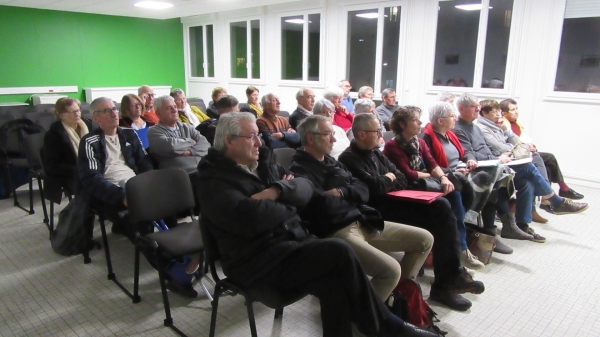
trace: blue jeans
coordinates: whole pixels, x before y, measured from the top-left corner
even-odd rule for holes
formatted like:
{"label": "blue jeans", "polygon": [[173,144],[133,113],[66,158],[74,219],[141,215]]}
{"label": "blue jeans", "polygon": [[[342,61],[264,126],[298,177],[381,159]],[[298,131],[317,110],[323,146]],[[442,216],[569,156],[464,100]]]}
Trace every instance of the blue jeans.
{"label": "blue jeans", "polygon": [[516,172],[514,182],[517,190],[516,211],[516,221],[520,224],[528,224],[532,222],[531,212],[535,196],[545,196],[554,192],[548,183],[532,163],[531,163],[510,167]]}
{"label": "blue jeans", "polygon": [[455,190],[445,196],[445,197],[450,203],[452,212],[453,212],[456,218],[456,225],[459,241],[461,247],[461,251],[467,250],[466,233],[466,227],[464,223],[465,211],[462,201],[462,197],[459,191]]}

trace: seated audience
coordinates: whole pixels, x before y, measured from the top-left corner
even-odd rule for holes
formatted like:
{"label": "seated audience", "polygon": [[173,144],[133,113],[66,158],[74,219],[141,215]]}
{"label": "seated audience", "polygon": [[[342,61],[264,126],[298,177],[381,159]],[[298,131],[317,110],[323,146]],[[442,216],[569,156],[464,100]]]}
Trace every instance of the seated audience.
{"label": "seated audience", "polygon": [[390,127],[394,134],[394,138],[386,142],[383,153],[406,177],[409,189],[428,190],[426,180],[430,179],[434,182],[439,181],[440,189],[435,191],[444,193],[445,198],[449,201],[456,220],[455,225],[459,235],[461,250],[461,261],[464,266],[477,270],[485,266],[473,256],[467,248],[466,237],[466,227],[464,223],[465,209],[461,193],[456,189],[448,173],[444,172],[433,158],[425,141],[418,137],[421,127],[421,109],[414,106],[402,106],[397,109],[390,120]]}
{"label": "seated audience", "polygon": [[441,102],[446,102],[450,104],[454,107],[454,104],[455,96],[453,93],[449,92],[440,92],[438,95],[437,100]]}
{"label": "seated audience", "polygon": [[458,238],[455,223],[456,219],[451,210],[449,202],[444,198],[440,198],[429,204],[414,203],[390,198],[385,195],[389,192],[403,190],[408,186],[405,176],[377,149],[378,143],[378,134],[377,121],[373,115],[357,115],[353,124],[353,131],[355,137],[350,146],[340,157],[340,161],[350,170],[354,176],[365,183],[368,187],[370,196],[368,204],[378,210],[385,220],[404,223],[428,230],[433,236],[434,240],[433,249],[433,264],[435,279],[431,289],[430,298],[443,303],[453,309],[464,311],[471,307],[471,302],[458,294],[466,292],[479,293],[484,291],[484,284],[475,280],[461,267],[458,246]]}
{"label": "seated audience", "polygon": [[278,148],[296,148],[300,146],[300,138],[294,129],[292,129],[288,121],[283,117],[277,115],[280,111],[280,102],[278,97],[272,93],[268,93],[261,98],[261,101],[264,112],[257,120],[257,125],[261,133],[266,145],[273,149]]}
{"label": "seated audience", "polygon": [[[333,136],[335,139],[333,146],[329,155],[337,160],[340,154],[351,144],[346,132],[343,129],[336,125],[332,124],[333,132]],[[335,107],[331,101],[325,99],[321,99],[316,102],[313,111],[314,115],[318,115],[323,116],[327,118],[333,123],[334,111]]]}
{"label": "seated audience", "polygon": [[396,103],[396,92],[393,88],[388,88],[383,90],[381,94],[383,102],[376,108],[376,112],[380,120],[383,124],[386,130],[390,130],[389,125],[390,120],[394,112],[399,107]]}
{"label": "seated audience", "polygon": [[212,92],[211,95],[212,100],[209,104],[207,108],[206,114],[211,118],[218,118],[218,114],[216,106],[216,103],[222,96],[227,95],[227,91],[225,88],[221,87],[215,87]]}
{"label": "seated audience", "polygon": [[142,85],[138,90],[138,96],[143,100],[144,108],[142,114],[147,121],[157,124],[158,122],[158,117],[155,112],[153,102],[154,102],[155,94],[152,88],[146,85]]}
{"label": "seated audience", "polygon": [[56,203],[60,203],[62,196],[61,187],[65,188],[69,195],[75,195],[78,178],[76,167],[80,141],[82,137],[89,133],[92,128],[91,120],[81,117],[80,102],[76,99],[65,97],[57,100],[54,109],[54,113],[57,121],[52,123],[49,129],[44,136],[43,155],[42,160],[44,164],[44,171],[45,175],[44,184],[44,193],[46,197]]}
{"label": "seated audience", "polygon": [[121,103],[121,118],[119,122],[119,126],[134,129],[141,141],[144,148],[148,148],[148,143],[147,132],[151,126],[155,125],[153,122],[149,121],[142,115],[143,105],[143,100],[138,96],[133,94],[123,95]]}
{"label": "seated audience", "polygon": [[[446,102],[436,102],[429,110],[430,123],[425,126],[423,138],[433,158],[446,174],[454,176],[459,176],[463,175],[468,177],[467,182],[461,180],[460,184],[468,184],[472,187],[467,190],[463,188],[463,198],[469,198],[464,193],[469,193],[472,200],[465,217],[471,223],[477,223],[477,216],[481,213],[482,220],[485,228],[491,229],[495,228],[494,222],[497,214],[503,225],[501,233],[504,238],[529,240],[533,237],[517,228],[514,214],[509,211],[508,201],[510,196],[514,193],[513,179],[514,175],[508,167],[502,165],[479,167],[477,161],[472,154],[465,152],[457,136],[451,131],[454,127],[456,119],[453,106]],[[499,253],[510,254],[513,250],[496,237],[496,246],[493,250]],[[466,241],[461,240],[463,252],[466,248]]]}
{"label": "seated audience", "polygon": [[[556,158],[552,153],[542,152],[538,152],[537,148],[533,143],[533,139],[524,133],[524,128],[518,121],[519,114],[517,102],[512,99],[507,99],[500,102],[500,108],[504,119],[503,123],[508,127],[519,137],[521,142],[528,144],[531,150],[539,154],[543,161],[547,171],[547,176],[550,182],[559,184],[559,196],[575,200],[579,200],[584,198],[584,196],[570,188],[565,182],[560,168]],[[544,209],[552,213],[554,208],[549,204],[540,206]]]}
{"label": "seated audience", "polygon": [[[346,168],[329,155],[335,141],[330,119],[323,116],[316,115],[305,118],[298,127],[304,149],[297,150],[290,169],[296,176],[308,178],[314,185],[313,196],[304,210],[300,211],[302,219],[309,222],[308,229],[320,238],[336,238],[344,240],[353,248],[367,275],[372,276],[371,283],[375,291],[382,300],[386,300],[398,283],[400,277],[414,279],[430,251],[433,239],[430,233],[425,230],[392,222],[382,221],[376,223],[363,221],[359,205],[367,203],[369,196],[368,187],[349,173]],[[405,251],[401,264],[386,253]]]}
{"label": "seated audience", "polygon": [[297,126],[301,120],[311,115],[315,104],[315,97],[314,93],[311,89],[307,88],[302,88],[297,91],[296,98],[298,105],[297,110],[294,110],[289,119],[289,123],[294,130],[297,130]]}
{"label": "seated audience", "polygon": [[178,119],[179,115],[173,97],[169,96],[160,96],[155,101],[155,109],[160,119],[158,124],[151,128],[148,133],[149,145],[150,154],[156,159],[160,168],[180,168],[190,172],[195,170],[200,160],[207,152],[210,145],[204,136],[189,124],[180,122]]}
{"label": "seated audience", "polygon": [[371,286],[354,252],[345,242],[335,239],[316,240],[305,231],[296,212],[307,204],[312,192],[311,183],[299,177],[286,182],[292,177],[279,165],[270,160],[270,149],[262,147],[255,117],[248,113],[234,112],[222,116],[215,135],[215,145],[198,165],[199,179],[197,186],[200,202],[203,206],[202,216],[211,221],[208,229],[216,238],[217,246],[223,257],[221,262],[224,273],[229,279],[244,286],[264,285],[294,292],[305,292],[316,296],[320,302],[324,337],[352,336],[352,322],[365,336],[393,336],[432,337],[436,335],[414,327],[391,314]]}
{"label": "seated audience", "polygon": [[261,106],[259,102],[259,89],[254,86],[248,86],[246,90],[247,104],[242,104],[239,111],[252,113],[257,118],[263,115],[263,111]]}
{"label": "seated audience", "polygon": [[[225,95],[219,99],[216,105],[219,116],[225,113],[238,111],[238,100],[233,96],[229,95]],[[204,136],[211,145],[213,145],[216,128],[218,124],[218,118],[214,119],[210,119],[203,122],[195,129],[200,132],[200,134]]]}
{"label": "seated audience", "polygon": [[187,100],[184,91],[178,88],[170,91],[170,96],[174,98],[175,103],[176,103],[179,115],[179,122],[191,124],[195,128],[202,122],[206,120],[210,119],[210,117],[200,110],[198,107],[187,104]]}
{"label": "seated audience", "polygon": [[354,115],[347,110],[345,106],[341,104],[341,102],[343,95],[343,90],[337,87],[332,87],[325,90],[323,94],[324,98],[330,101],[334,104],[335,108],[335,112],[333,124],[339,126],[345,131],[351,128],[352,122]]}
{"label": "seated audience", "polygon": [[[386,132],[386,130],[378,115],[377,115],[375,111],[376,107],[374,102],[370,99],[366,98],[360,98],[355,101],[355,114],[368,113],[372,114],[376,116],[380,126],[381,135]],[[380,139],[380,146],[382,150],[385,143],[382,136]]]}
{"label": "seated audience", "polygon": [[[528,224],[532,221],[531,212],[535,196],[541,196],[543,200],[548,200],[554,207],[556,214],[568,214],[581,212],[588,208],[588,204],[576,202],[557,196],[535,166],[531,163],[510,166],[515,172],[515,186],[518,192],[516,203],[516,221],[519,228],[525,232],[532,235],[535,242],[545,242],[545,238],[536,233]],[[499,159],[503,164],[510,163],[511,158],[491,148],[486,142],[481,130],[472,123],[479,117],[480,106],[477,97],[470,94],[463,94],[455,101],[460,113],[455,128],[455,133],[459,139],[466,153],[470,153],[478,160],[484,160]]]}
{"label": "seated audience", "polygon": [[368,99],[373,100],[374,94],[373,88],[372,88],[368,86],[362,86],[358,91],[358,98],[364,98]]}
{"label": "seated audience", "polygon": [[350,84],[349,80],[345,79],[340,81],[339,80],[338,87],[340,87],[343,91],[343,96],[341,102],[341,104],[345,107],[347,112],[348,111],[354,114],[354,105],[352,99],[349,95],[350,91],[352,88],[351,84]]}

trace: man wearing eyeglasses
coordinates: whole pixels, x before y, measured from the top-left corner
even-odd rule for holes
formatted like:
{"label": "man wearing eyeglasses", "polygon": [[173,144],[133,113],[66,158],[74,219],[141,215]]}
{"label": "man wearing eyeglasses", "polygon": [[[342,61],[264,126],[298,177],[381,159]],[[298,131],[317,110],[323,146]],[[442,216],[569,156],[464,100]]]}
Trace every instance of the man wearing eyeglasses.
{"label": "man wearing eyeglasses", "polygon": [[178,120],[179,114],[177,106],[172,96],[166,96],[157,97],[154,103],[160,122],[148,131],[149,150],[151,154],[158,162],[160,168],[180,168],[190,172],[195,170],[200,160],[207,152],[210,145],[204,136],[201,135],[191,124],[183,123]]}
{"label": "man wearing eyeglasses", "polygon": [[99,128],[89,133],[80,140],[77,168],[84,195],[90,198],[91,205],[102,210],[113,223],[112,229],[113,233],[127,234],[133,240],[133,233],[117,214],[126,208],[127,203],[123,186],[127,180],[141,173],[152,170],[152,166],[139,138],[133,129],[119,127],[119,112],[110,98],[102,97],[94,100],[90,106],[93,120],[98,124]]}
{"label": "man wearing eyeglasses", "polygon": [[146,85],[142,85],[138,90],[138,96],[144,100],[144,110],[143,117],[155,124],[159,124],[159,118],[155,112],[153,104],[155,96],[155,94],[152,88]]}
{"label": "man wearing eyeglasses", "polygon": [[339,81],[338,86],[342,89],[344,94],[341,101],[342,105],[346,107],[346,110],[353,114],[354,114],[354,104],[352,99],[353,98],[349,96],[350,90],[351,92],[352,87],[348,79],[342,79],[344,80]]}
{"label": "man wearing eyeglasses", "polygon": [[[312,181],[314,185],[313,197],[307,206],[299,213],[303,220],[307,221],[309,230],[319,238],[336,238],[346,241],[354,250],[366,274],[372,277],[371,283],[376,293],[382,300],[386,300],[398,283],[401,276],[405,278],[415,278],[426,258],[433,244],[433,238],[430,233],[422,229],[391,222],[384,222],[377,211],[365,205],[369,198],[369,190],[366,184],[353,177],[346,167],[329,155],[336,139],[329,119],[323,116],[316,115],[305,118],[298,127],[304,148],[296,151],[290,169],[296,177],[304,177]],[[405,256],[400,264],[387,252],[404,252]]]}

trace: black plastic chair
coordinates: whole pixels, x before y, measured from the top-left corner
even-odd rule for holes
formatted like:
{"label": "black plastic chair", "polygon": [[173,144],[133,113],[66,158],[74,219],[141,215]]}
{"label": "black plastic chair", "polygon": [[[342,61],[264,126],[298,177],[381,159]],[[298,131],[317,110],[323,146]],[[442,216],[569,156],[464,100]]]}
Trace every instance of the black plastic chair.
{"label": "black plastic chair", "polygon": [[278,114],[280,116],[289,118],[290,117],[290,113],[287,111],[279,111]]}
{"label": "black plastic chair", "polygon": [[394,132],[392,131],[388,131],[384,132],[382,136],[384,140],[385,142],[386,140],[386,142],[394,137]]}
{"label": "black plastic chair", "polygon": [[42,182],[45,178],[45,174],[42,167],[40,153],[43,146],[45,133],[41,132],[23,136],[23,147],[29,167],[29,178],[30,214],[34,214],[35,213],[33,205],[33,190],[32,186],[34,177],[38,182],[38,187],[41,199],[44,216],[43,222],[47,224],[50,230],[49,219],[44,196],[44,192]]}
{"label": "black plastic chair", "polygon": [[293,155],[296,153],[296,150],[291,148],[278,148],[273,150],[276,156],[276,161],[286,169],[290,167],[292,160]]}
{"label": "black plastic chair", "polygon": [[[195,204],[192,188],[188,174],[182,169],[165,169],[146,172],[129,179],[126,185],[126,193],[130,220],[135,229],[138,225],[172,217],[186,211],[192,212]],[[200,232],[199,222],[196,220],[191,222],[182,224],[168,230],[142,235],[137,232],[136,245],[133,302],[137,304],[141,299],[138,294],[139,288],[139,272],[140,254],[142,248],[153,251],[158,265],[159,278],[166,317],[163,324],[169,327],[182,336],[186,335],[173,325],[165,280],[167,276],[166,267],[163,263],[164,259],[177,259],[187,255],[199,254],[203,257],[204,248]],[[200,279],[200,284],[210,299],[210,294]]]}
{"label": "black plastic chair", "polygon": [[256,325],[254,315],[253,306],[253,302],[259,302],[275,310],[274,320],[282,317],[284,307],[294,303],[308,295],[307,293],[284,291],[267,286],[258,285],[250,287],[244,287],[226,278],[221,279],[215,265],[221,258],[216,242],[216,240],[208,228],[214,226],[206,217],[202,217],[200,221],[200,225],[202,237],[204,244],[205,258],[210,270],[212,278],[215,283],[212,307],[210,330],[209,336],[214,337],[215,333],[219,299],[222,295],[229,295],[234,296],[240,293],[244,298],[247,309],[250,328],[252,337],[257,337]]}

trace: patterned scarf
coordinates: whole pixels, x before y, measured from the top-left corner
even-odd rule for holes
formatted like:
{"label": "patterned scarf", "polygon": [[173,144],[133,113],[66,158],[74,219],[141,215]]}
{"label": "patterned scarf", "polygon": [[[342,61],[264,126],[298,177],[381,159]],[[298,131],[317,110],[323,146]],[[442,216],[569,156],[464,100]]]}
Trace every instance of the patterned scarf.
{"label": "patterned scarf", "polygon": [[419,142],[417,136],[412,137],[408,142],[401,136],[403,135],[398,135],[396,138],[404,152],[408,155],[409,159],[409,165],[412,170],[419,171],[423,171],[424,167],[423,168],[423,163],[419,155]]}

